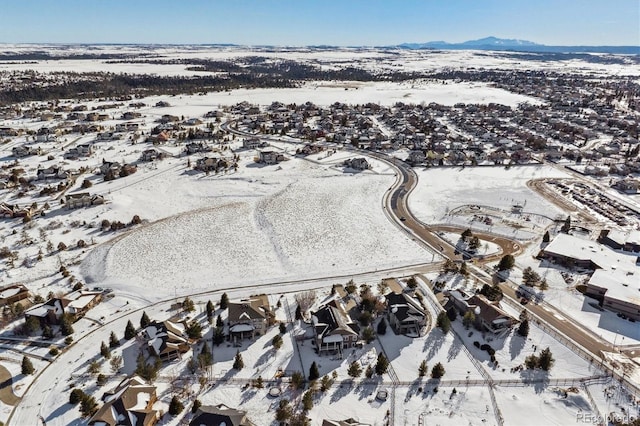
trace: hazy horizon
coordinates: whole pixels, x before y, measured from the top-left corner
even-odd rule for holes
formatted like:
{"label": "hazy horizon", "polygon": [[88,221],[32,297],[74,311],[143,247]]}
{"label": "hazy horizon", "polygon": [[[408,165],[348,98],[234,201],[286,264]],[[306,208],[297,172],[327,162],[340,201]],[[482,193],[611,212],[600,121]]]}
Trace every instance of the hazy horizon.
{"label": "hazy horizon", "polygon": [[523,0],[489,0],[481,2],[469,0],[408,0],[400,2],[388,0],[354,0],[343,2],[332,0],[310,0],[301,2],[292,0],[195,0],[185,3],[163,0],[91,2],[76,0],[25,0],[4,5],[0,18],[0,43],[5,44],[232,44],[246,46],[390,46],[405,43],[421,43],[440,40],[456,43],[493,36],[508,39],[519,39],[552,46],[640,46],[640,3],[636,0],[603,1],[599,0],[541,0],[534,2]]}

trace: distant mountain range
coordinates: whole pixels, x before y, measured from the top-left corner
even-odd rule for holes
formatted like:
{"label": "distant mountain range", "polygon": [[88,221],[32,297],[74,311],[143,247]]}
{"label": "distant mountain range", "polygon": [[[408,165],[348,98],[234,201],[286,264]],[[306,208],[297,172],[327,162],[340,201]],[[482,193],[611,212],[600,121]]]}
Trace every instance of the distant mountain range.
{"label": "distant mountain range", "polygon": [[450,43],[443,41],[433,41],[425,43],[404,43],[394,47],[406,49],[423,49],[446,50],[495,50],[550,53],[601,53],[624,54],[640,54],[640,46],[551,46],[540,44],[525,40],[511,39],[503,39],[492,36],[475,40],[466,41],[461,43]]}

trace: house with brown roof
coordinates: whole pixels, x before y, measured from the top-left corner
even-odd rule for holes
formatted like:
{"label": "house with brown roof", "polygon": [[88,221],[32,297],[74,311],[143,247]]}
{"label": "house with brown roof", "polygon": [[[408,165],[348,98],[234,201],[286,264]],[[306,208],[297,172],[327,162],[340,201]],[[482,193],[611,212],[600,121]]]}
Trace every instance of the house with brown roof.
{"label": "house with brown roof", "polygon": [[359,339],[359,327],[349,316],[342,301],[338,299],[333,299],[311,315],[312,320],[316,346],[319,353],[342,353],[343,349],[355,347]]}
{"label": "house with brown roof", "polygon": [[134,376],[125,379],[113,390],[105,393],[102,399],[104,403],[100,409],[92,416],[88,423],[91,426],[152,426],[156,424],[159,419],[159,415],[158,411],[153,409],[153,404],[157,401],[156,386],[148,385],[138,376]]}
{"label": "house with brown roof", "polygon": [[183,324],[174,322],[168,320],[161,322],[153,321],[139,333],[146,343],[149,353],[163,360],[172,360],[181,357],[181,354],[186,353],[190,348],[189,341]]}
{"label": "house with brown roof", "polygon": [[453,290],[448,293],[449,299],[449,303],[455,307],[462,316],[471,310],[475,317],[475,327],[480,330],[488,331],[492,333],[497,334],[510,330],[512,326],[516,324],[518,320],[510,315],[499,306],[499,302],[491,302],[484,296],[478,293],[470,296],[461,290]]}
{"label": "house with brown roof", "polygon": [[228,304],[228,315],[229,333],[232,338],[252,338],[258,335],[263,335],[266,331],[269,324],[269,318],[273,317],[267,295],[261,296],[252,296],[251,298],[242,300],[239,302],[232,302]]}
{"label": "house with brown roof", "polygon": [[229,407],[224,404],[219,404],[217,405],[204,405],[199,407],[189,425],[190,426],[254,426],[254,423],[247,418],[247,413],[246,411],[234,409]]}
{"label": "house with brown roof", "polygon": [[25,318],[34,317],[38,319],[41,324],[59,324],[61,319],[64,314],[70,315],[74,322],[85,315],[88,310],[98,304],[102,299],[102,293],[94,291],[86,291],[78,290],[61,297],[55,297],[50,299],[44,303],[34,306],[24,312]]}
{"label": "house with brown roof", "polygon": [[29,296],[29,292],[27,288],[22,284],[10,284],[0,288],[0,306],[4,306],[11,305],[15,303],[28,298]]}
{"label": "house with brown roof", "polygon": [[426,332],[427,314],[424,309],[420,306],[419,302],[405,293],[390,293],[385,296],[387,307],[387,315],[391,326],[396,334],[404,334],[415,337],[421,336]]}
{"label": "house with brown roof", "polygon": [[94,205],[104,204],[104,197],[101,195],[91,195],[87,192],[82,193],[67,194],[65,197],[65,202],[68,209],[73,209],[77,208],[88,207]]}

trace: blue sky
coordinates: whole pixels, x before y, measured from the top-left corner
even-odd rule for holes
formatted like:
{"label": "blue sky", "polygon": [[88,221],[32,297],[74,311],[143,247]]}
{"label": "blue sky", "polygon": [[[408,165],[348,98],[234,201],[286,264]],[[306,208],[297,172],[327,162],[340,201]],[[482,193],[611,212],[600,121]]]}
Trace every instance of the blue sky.
{"label": "blue sky", "polygon": [[181,0],[4,0],[0,6],[0,43],[230,43],[252,45],[391,45],[406,42],[422,42],[438,40],[458,42],[490,36],[524,39],[547,45],[640,45],[640,0]]}

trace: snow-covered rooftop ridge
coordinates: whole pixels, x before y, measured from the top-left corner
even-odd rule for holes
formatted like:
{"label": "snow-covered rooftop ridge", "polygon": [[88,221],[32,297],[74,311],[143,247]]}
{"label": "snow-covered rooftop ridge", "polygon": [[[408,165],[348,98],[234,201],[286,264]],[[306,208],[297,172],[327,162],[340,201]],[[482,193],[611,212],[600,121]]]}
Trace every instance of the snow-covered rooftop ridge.
{"label": "snow-covered rooftop ridge", "polygon": [[607,270],[619,268],[629,271],[636,269],[636,258],[632,256],[621,254],[614,251],[609,248],[594,241],[588,240],[571,235],[560,233],[554,239],[544,250],[546,252],[585,261],[589,260],[600,268]]}
{"label": "snow-covered rooftop ridge", "polygon": [[607,289],[606,296],[609,299],[615,299],[621,301],[630,302],[640,306],[640,268],[635,268],[635,271],[616,269],[607,270],[601,269],[595,271],[589,281],[588,284]]}
{"label": "snow-covered rooftop ridge", "polygon": [[607,237],[612,240],[622,245],[626,244],[624,243],[640,244],[640,230],[629,230],[613,229],[608,232]]}

